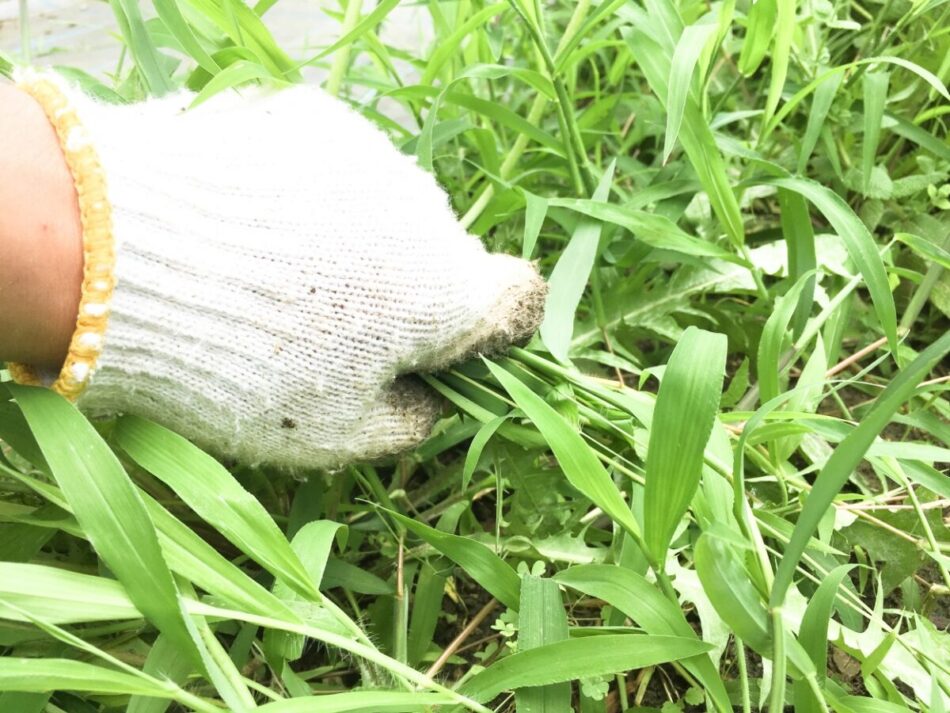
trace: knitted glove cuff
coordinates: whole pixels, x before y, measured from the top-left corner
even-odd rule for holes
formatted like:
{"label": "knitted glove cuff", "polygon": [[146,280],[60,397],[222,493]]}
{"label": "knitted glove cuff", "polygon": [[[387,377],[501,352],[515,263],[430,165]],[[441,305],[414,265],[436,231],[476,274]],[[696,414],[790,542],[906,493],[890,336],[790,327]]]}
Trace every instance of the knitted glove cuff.
{"label": "knitted glove cuff", "polygon": [[[42,108],[55,131],[77,192],[83,239],[83,279],[76,325],[65,360],[58,375],[49,387],[70,400],[74,400],[81,394],[94,370],[102,345],[108,321],[110,304],[115,284],[115,250],[112,226],[112,210],[107,195],[105,174],[98,156],[73,106],[54,78],[40,74],[24,72],[17,77],[17,86],[34,98]],[[11,362],[7,367],[12,378],[19,383],[43,386],[47,382],[34,366]]]}

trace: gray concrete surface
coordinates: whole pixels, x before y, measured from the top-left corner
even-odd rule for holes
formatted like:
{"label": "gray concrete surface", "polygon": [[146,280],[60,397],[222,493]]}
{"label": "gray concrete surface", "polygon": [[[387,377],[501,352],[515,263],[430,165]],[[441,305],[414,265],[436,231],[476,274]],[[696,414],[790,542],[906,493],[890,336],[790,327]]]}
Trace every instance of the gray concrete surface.
{"label": "gray concrete surface", "polygon": [[[36,64],[62,64],[79,68],[97,76],[115,69],[120,49],[116,26],[109,4],[103,0],[27,0],[29,36],[32,55]],[[280,45],[293,57],[302,59],[312,55],[339,37],[339,23],[324,12],[323,7],[339,7],[333,0],[279,0],[263,19]],[[428,15],[416,4],[407,2],[396,7],[387,18],[381,34],[384,41],[396,47],[413,50],[416,54],[431,34],[428,30]],[[0,50],[15,58],[22,58],[18,0],[0,0]],[[146,0],[141,3],[143,13],[148,15],[152,5]],[[364,13],[369,12],[376,3],[364,0]]]}

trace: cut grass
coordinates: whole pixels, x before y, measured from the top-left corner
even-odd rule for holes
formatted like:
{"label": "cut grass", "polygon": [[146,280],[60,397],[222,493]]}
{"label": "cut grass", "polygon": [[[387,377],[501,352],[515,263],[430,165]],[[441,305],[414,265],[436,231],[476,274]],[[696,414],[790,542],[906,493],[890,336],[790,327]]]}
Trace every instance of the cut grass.
{"label": "cut grass", "polygon": [[[70,72],[100,97],[129,101],[185,85],[208,97],[249,81],[295,82],[304,64],[326,64],[329,90],[350,101],[441,178],[466,226],[493,248],[536,257],[553,282],[545,326],[534,342],[496,362],[474,361],[426,379],[457,407],[418,450],[388,463],[293,479],[259,470],[221,467],[175,434],[132,417],[95,429],[51,393],[0,384],[0,711],[179,710],[356,711],[490,710],[561,711],[675,710],[944,711],[950,703],[950,541],[943,515],[950,504],[948,237],[950,6],[714,2],[430,2],[434,40],[414,53],[385,45],[378,30],[397,2],[342,3],[340,40],[308,57],[288,57],[266,29],[268,0],[254,7],[213,0],[155,0],[155,15],[144,18],[134,2],[112,3],[129,59],[111,80]],[[388,118],[393,101],[407,121]]]}

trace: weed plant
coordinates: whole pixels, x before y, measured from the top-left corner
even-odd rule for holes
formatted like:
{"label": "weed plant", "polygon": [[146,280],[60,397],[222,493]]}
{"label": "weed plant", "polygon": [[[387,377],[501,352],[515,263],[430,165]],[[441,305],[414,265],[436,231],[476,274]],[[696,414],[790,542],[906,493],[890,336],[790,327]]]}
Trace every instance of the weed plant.
{"label": "weed plant", "polygon": [[62,68],[105,101],[130,101],[188,86],[201,101],[249,82],[293,83],[309,65],[323,67],[327,90],[350,101],[446,186],[464,224],[491,247],[538,260],[552,287],[541,335],[503,359],[477,360],[426,379],[456,407],[424,445],[388,463],[291,476],[219,464],[179,436],[130,416],[95,426],[50,391],[0,384],[0,712],[322,711],[779,711],[857,713],[947,710],[950,703],[948,511],[950,298],[949,4],[941,0],[718,0],[422,1],[431,18],[432,41],[411,51],[386,45],[379,32],[399,0],[342,2],[338,41],[307,56],[289,56],[266,29],[273,0],[155,0],[145,13],[134,0],[113,0],[123,59],[108,78]]}

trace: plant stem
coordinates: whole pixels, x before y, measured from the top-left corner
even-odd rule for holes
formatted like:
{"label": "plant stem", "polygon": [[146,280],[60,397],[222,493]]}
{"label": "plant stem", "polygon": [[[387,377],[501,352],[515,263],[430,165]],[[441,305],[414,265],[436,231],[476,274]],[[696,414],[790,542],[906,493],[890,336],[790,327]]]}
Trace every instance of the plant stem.
{"label": "plant stem", "polygon": [[938,264],[931,265],[922,281],[915,291],[901,320],[899,327],[900,332],[905,332],[910,330],[929,298],[932,291],[938,282],[943,272],[943,267]]}
{"label": "plant stem", "polygon": [[773,642],[773,660],[772,679],[769,708],[769,713],[783,713],[785,705],[786,671],[785,636],[784,623],[782,619],[782,607],[776,607],[771,611]]}
{"label": "plant stem", "polygon": [[[332,63],[330,73],[324,89],[333,96],[338,96],[349,61],[351,52],[351,45],[347,44],[337,50]],[[344,17],[341,29],[341,37],[345,36],[355,27],[359,20],[362,6],[362,0],[347,0]]]}
{"label": "plant stem", "polygon": [[734,642],[736,650],[737,662],[739,670],[741,700],[743,713],[751,713],[751,704],[750,691],[745,648],[744,644],[738,637],[734,637]]}
{"label": "plant stem", "polygon": [[29,17],[28,0],[19,0],[18,7],[20,30],[21,53],[23,61],[27,64],[31,64],[31,38]]}
{"label": "plant stem", "polygon": [[[559,42],[554,57],[558,58],[580,28],[590,8],[591,0],[580,0],[577,5]],[[474,223],[487,206],[494,195],[494,184],[488,183],[468,210],[460,220],[463,227],[467,229]],[[514,144],[499,169],[499,176],[503,179],[507,179],[527,148],[529,140],[525,134],[519,134]],[[539,92],[534,99],[527,117],[528,124],[536,125],[540,122],[547,104],[547,98]]]}

